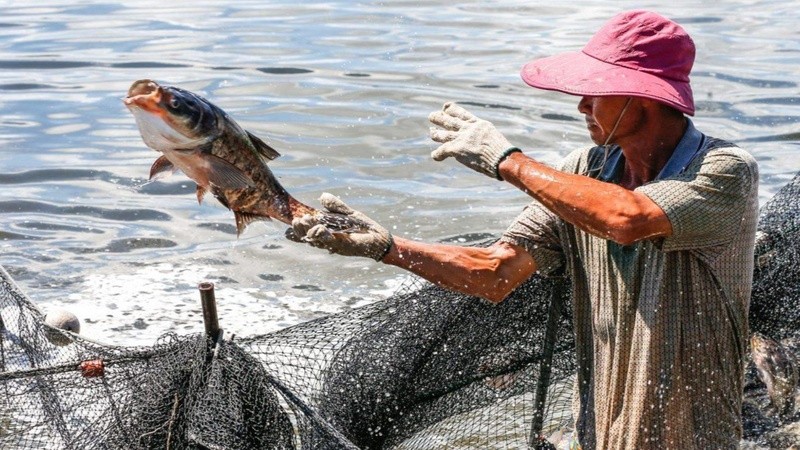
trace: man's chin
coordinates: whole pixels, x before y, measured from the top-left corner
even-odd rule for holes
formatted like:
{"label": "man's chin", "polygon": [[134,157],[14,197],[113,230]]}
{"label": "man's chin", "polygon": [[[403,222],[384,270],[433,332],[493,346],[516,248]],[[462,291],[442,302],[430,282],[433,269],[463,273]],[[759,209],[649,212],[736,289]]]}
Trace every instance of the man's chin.
{"label": "man's chin", "polygon": [[605,139],[600,136],[596,133],[590,132],[590,138],[594,143],[596,145],[601,145],[605,144]]}

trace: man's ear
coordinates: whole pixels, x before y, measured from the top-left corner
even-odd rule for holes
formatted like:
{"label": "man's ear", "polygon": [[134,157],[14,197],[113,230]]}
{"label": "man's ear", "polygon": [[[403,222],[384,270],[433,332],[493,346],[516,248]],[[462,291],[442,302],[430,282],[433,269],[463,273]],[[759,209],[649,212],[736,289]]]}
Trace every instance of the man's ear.
{"label": "man's ear", "polygon": [[676,118],[683,117],[684,114],[680,111],[664,103],[655,100],[644,98],[635,99],[634,101],[639,100],[643,108],[660,116],[672,117]]}

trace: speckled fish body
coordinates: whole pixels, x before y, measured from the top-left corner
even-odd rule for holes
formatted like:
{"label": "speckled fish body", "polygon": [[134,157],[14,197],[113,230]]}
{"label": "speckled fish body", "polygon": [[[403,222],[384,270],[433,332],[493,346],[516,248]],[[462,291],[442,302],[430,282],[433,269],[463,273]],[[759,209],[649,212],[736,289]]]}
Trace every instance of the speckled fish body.
{"label": "speckled fish body", "polygon": [[760,379],[765,383],[770,400],[781,416],[792,415],[795,407],[795,397],[794,392],[798,382],[798,370],[796,361],[786,348],[778,342],[766,336],[754,332],[751,338],[751,355]]}
{"label": "speckled fish body", "polygon": [[[289,225],[293,218],[307,214],[323,214],[293,198],[279,183],[266,163],[280,156],[278,152],[254,135],[244,130],[221,109],[197,94],[172,86],[160,85],[154,81],[145,79],[133,83],[124,102],[135,118],[143,140],[147,146],[163,154],[151,166],[150,178],[155,179],[179,170],[197,183],[197,198],[200,203],[208,191],[235,214],[236,224],[239,234],[253,220],[273,218]],[[342,222],[342,218],[328,213],[323,215],[332,222]],[[340,229],[352,228],[353,224],[337,223]]]}

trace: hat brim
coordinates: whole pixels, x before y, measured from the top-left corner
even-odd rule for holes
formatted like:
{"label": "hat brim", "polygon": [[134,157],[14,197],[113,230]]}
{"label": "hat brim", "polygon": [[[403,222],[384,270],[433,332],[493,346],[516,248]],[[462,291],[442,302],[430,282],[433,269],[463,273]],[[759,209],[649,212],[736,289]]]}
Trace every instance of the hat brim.
{"label": "hat brim", "polygon": [[632,96],[652,99],[664,103],[689,115],[694,115],[695,110],[691,88],[688,82],[672,81],[641,71],[603,62],[582,52],[570,52],[534,60],[524,65],[521,71],[521,76],[524,82],[533,87],[582,96]]}

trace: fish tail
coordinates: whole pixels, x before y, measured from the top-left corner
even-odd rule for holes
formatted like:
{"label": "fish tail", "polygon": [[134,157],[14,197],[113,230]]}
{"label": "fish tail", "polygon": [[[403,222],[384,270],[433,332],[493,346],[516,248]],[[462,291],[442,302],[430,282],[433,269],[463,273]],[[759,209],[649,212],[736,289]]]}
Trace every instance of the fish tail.
{"label": "fish tail", "polygon": [[278,219],[290,224],[294,218],[298,218],[303,216],[307,214],[312,215],[316,214],[318,211],[314,208],[301,202],[290,195],[287,194],[287,201],[289,216],[287,220]]}

